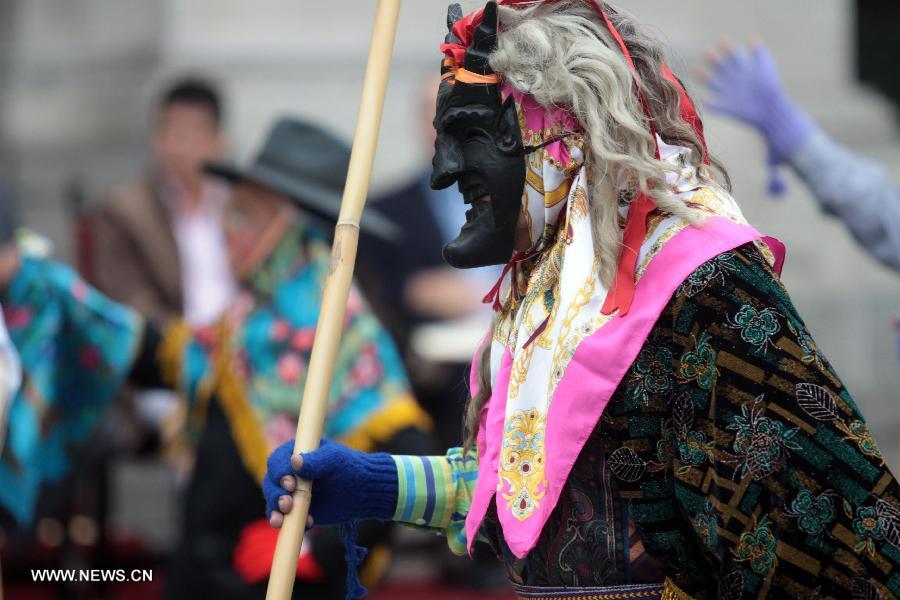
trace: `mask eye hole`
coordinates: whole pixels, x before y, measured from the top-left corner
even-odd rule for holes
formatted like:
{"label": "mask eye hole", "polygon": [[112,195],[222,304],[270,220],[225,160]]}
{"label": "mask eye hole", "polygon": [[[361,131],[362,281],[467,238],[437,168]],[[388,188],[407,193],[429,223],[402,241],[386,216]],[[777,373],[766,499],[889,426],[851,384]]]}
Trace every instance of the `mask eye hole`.
{"label": "mask eye hole", "polygon": [[492,137],[485,130],[479,127],[464,127],[458,137],[464,144],[480,138]]}
{"label": "mask eye hole", "polygon": [[442,124],[442,131],[455,138],[459,141],[463,143],[474,137],[488,135],[483,127],[475,124],[469,119],[465,119],[460,116],[456,116],[445,120]]}

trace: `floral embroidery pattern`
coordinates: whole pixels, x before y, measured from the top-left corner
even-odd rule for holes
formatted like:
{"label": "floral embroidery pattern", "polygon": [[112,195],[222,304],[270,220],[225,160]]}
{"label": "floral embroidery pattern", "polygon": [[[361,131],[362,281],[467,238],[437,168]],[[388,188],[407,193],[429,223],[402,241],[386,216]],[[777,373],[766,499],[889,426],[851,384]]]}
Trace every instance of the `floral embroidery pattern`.
{"label": "floral embroidery pattern", "polygon": [[376,387],[384,375],[384,369],[379,356],[379,347],[374,343],[367,343],[358,353],[349,373],[348,393],[357,393],[370,388]]}
{"label": "floral embroidery pattern", "polygon": [[656,458],[659,463],[652,463],[658,465],[659,469],[664,469],[668,463],[674,456],[675,447],[674,433],[668,422],[663,426],[660,439],[657,443],[656,450]]}
{"label": "floral embroidery pattern", "polygon": [[728,326],[740,330],[742,340],[756,347],[756,351],[764,353],[768,346],[775,347],[771,338],[781,330],[781,326],[777,318],[777,311],[770,308],[759,310],[748,304],[744,304],[735,316],[728,318]]}
{"label": "floral embroidery pattern", "polygon": [[703,512],[699,513],[694,520],[694,526],[700,537],[710,548],[714,548],[718,543],[719,539],[718,530],[718,523],[719,525],[718,515],[712,502],[707,500]]}
{"label": "floral embroidery pattern", "polygon": [[[857,553],[867,553],[871,558],[876,555],[875,546],[875,541],[885,541],[896,547],[900,547],[900,510],[883,500],[878,499],[873,506],[858,506],[851,525],[858,539],[855,549]],[[849,504],[845,501],[844,510],[848,517],[852,515]]]}
{"label": "floral embroidery pattern", "polygon": [[770,528],[772,522],[768,517],[764,517],[756,523],[753,531],[741,534],[737,547],[731,550],[736,562],[749,562],[752,570],[759,575],[766,575],[777,563],[777,558],[775,552],[777,541]]}
{"label": "floral embroidery pattern", "polygon": [[705,433],[698,431],[693,431],[694,417],[694,409],[693,402],[688,394],[684,393],[675,400],[673,407],[672,429],[675,437],[675,445],[679,458],[683,464],[678,469],[678,474],[683,474],[691,467],[701,466],[712,454],[714,446],[713,441],[708,441]]}
{"label": "floral embroidery pattern", "polygon": [[849,426],[842,422],[835,423],[836,427],[846,434],[845,440],[850,440],[854,442],[862,453],[868,456],[878,459],[883,467],[885,463],[884,458],[873,437],[869,431],[866,424],[860,420],[852,420]]}
{"label": "floral embroidery pattern", "polygon": [[669,392],[671,388],[673,370],[673,354],[668,347],[645,345],[639,354],[633,366],[634,386],[631,391],[631,402],[641,402],[645,404],[649,403],[649,396],[657,394],[661,395]]}
{"label": "floral embroidery pattern", "polygon": [[518,520],[523,521],[531,516],[545,494],[547,482],[544,473],[545,458],[544,431],[547,416],[535,409],[516,411],[507,418],[499,467],[500,489],[508,488],[502,495],[507,502],[507,507]]}
{"label": "floral embroidery pattern", "polygon": [[833,422],[835,427],[845,434],[844,440],[853,441],[864,455],[877,459],[883,467],[885,463],[883,456],[875,441],[864,422],[858,419],[852,420],[848,425],[839,412],[835,398],[828,390],[816,384],[802,383],[795,386],[795,392],[798,405],[810,416],[818,421],[825,422]]}
{"label": "floral embroidery pattern", "polygon": [[683,382],[695,381],[701,390],[710,391],[714,384],[718,371],[715,365],[716,361],[716,352],[711,345],[711,338],[707,332],[703,332],[697,339],[695,350],[683,354],[680,360],[679,376]]}
{"label": "floral embroidery pattern", "polygon": [[874,542],[884,539],[884,534],[885,526],[882,519],[878,516],[876,508],[874,507],[858,507],[856,516],[853,521],[853,529],[859,539],[859,541],[855,547],[857,553],[865,552],[874,557],[875,553],[875,547]]}
{"label": "floral embroidery pattern", "polygon": [[805,329],[796,327],[790,320],[787,321],[788,327],[792,334],[796,336],[798,344],[804,353],[801,360],[804,364],[814,364],[821,369],[825,368],[816,343]]}
{"label": "floral embroidery pattern", "polygon": [[797,519],[799,529],[813,536],[819,536],[824,533],[837,514],[833,501],[834,491],[829,491],[816,496],[806,489],[800,491],[785,513]]}
{"label": "floral embroidery pattern", "polygon": [[[304,359],[301,355],[291,352],[287,352],[278,358],[276,369],[279,377],[283,383],[290,386],[297,385],[300,381],[306,370],[306,364]],[[246,373],[247,369],[241,369]]]}
{"label": "floral embroidery pattern", "polygon": [[[212,381],[215,385],[209,389],[229,397],[229,423],[243,422],[242,414],[253,414],[259,426],[246,426],[241,432],[259,431],[267,435],[237,434],[238,450],[251,472],[264,471],[266,450],[282,443],[285,439],[284,414],[296,419],[297,399],[305,382],[320,309],[322,282],[329,268],[330,252],[326,237],[318,230],[297,223],[285,234],[217,326],[187,337],[173,353],[173,360],[182,366],[185,375],[177,381],[186,398],[196,399],[201,391],[200,382]],[[324,435],[360,450],[368,450],[379,441],[390,438],[397,431],[426,422],[410,396],[402,361],[392,341],[367,306],[365,299],[354,286],[349,293],[340,347],[337,353],[327,407]],[[190,421],[191,435],[196,435],[204,421],[200,418]],[[228,371],[228,386],[215,374]],[[218,364],[227,361],[227,369]]]}
{"label": "floral embroidery pattern", "polygon": [[681,284],[676,293],[677,295],[682,296],[692,297],[702,291],[713,281],[717,281],[721,284],[724,284],[727,273],[736,271],[735,257],[733,253],[727,252],[716,257],[704,263],[697,269]]}
{"label": "floral embroidery pattern", "polygon": [[734,473],[742,478],[750,475],[754,481],[759,481],[780,470],[791,451],[801,449],[792,439],[798,433],[799,428],[788,429],[781,423],[764,416],[765,408],[761,394],[750,408],[746,405],[741,406],[741,415],[736,415],[726,429],[736,431],[733,447],[737,462],[741,468]]}
{"label": "floral embroidery pattern", "polygon": [[705,434],[701,432],[692,431],[687,434],[678,444],[679,457],[685,465],[680,468],[679,473],[682,469],[686,470],[688,465],[696,467],[702,465],[707,459],[713,448],[713,443],[707,440]]}

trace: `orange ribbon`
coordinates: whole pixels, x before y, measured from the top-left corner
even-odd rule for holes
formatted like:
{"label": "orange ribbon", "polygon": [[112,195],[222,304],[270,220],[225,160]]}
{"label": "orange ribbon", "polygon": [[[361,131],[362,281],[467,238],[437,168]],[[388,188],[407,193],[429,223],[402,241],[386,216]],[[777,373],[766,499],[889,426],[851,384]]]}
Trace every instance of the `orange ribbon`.
{"label": "orange ribbon", "polygon": [[455,73],[455,78],[457,82],[468,84],[486,84],[491,85],[500,83],[501,79],[498,74],[483,75],[468,70],[464,68],[458,68]]}

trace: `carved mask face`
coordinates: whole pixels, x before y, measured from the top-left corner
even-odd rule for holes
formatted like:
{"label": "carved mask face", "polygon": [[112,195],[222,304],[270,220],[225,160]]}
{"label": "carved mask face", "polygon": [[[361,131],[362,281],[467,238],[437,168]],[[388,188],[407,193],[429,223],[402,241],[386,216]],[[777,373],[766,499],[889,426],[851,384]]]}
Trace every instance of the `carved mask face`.
{"label": "carved mask face", "polygon": [[[442,69],[443,78],[438,95],[435,122],[436,136],[431,185],[433,189],[444,189],[456,183],[470,209],[466,212],[466,221],[458,237],[444,246],[443,255],[447,263],[456,268],[470,268],[506,263],[513,253],[515,233],[521,207],[526,175],[523,145],[515,104],[512,98],[502,99],[499,79],[488,64],[488,57],[496,47],[497,25],[497,8],[495,2],[489,2],[485,8],[482,22],[474,31],[471,44],[467,48],[463,65],[457,66],[445,59]],[[453,39],[452,26],[462,15],[459,5],[454,4],[448,11],[449,40]]]}

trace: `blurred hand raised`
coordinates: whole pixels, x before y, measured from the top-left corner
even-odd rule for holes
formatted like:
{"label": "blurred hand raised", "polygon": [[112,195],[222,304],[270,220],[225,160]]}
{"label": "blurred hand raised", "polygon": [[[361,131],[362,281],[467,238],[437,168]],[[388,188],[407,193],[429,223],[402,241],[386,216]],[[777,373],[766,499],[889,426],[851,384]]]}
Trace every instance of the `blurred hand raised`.
{"label": "blurred hand raised", "polygon": [[808,116],[793,104],[785,92],[773,56],[763,44],[757,43],[750,48],[737,48],[725,41],[718,49],[711,49],[707,54],[707,70],[700,74],[712,94],[706,104],[710,110],[729,116],[755,128],[765,137],[769,150],[769,160],[771,164],[778,164],[788,159],[814,128]]}

